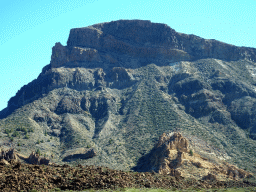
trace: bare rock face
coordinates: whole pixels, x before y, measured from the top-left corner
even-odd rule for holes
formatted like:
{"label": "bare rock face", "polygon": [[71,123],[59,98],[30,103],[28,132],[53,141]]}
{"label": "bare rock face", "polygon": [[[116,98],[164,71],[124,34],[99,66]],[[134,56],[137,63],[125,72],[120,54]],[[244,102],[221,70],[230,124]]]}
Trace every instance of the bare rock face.
{"label": "bare rock face", "polygon": [[255,61],[255,49],[246,48],[242,47],[240,48],[214,40],[206,40],[194,35],[187,35],[178,33],[165,24],[153,23],[149,21],[137,20],[120,20],[107,23],[103,23],[83,28],[72,29],[67,43],[68,47],[78,46],[83,47],[88,47],[100,50],[111,51],[117,51],[120,53],[128,53],[134,56],[144,57],[146,56],[152,58],[159,56],[170,59],[175,59],[175,54],[178,55],[177,59],[189,60],[193,59],[210,58],[214,58],[226,60],[236,60],[241,58]]}
{"label": "bare rock face", "polygon": [[10,161],[19,161],[21,159],[25,161],[30,164],[34,164],[41,165],[41,164],[48,165],[50,164],[50,160],[49,159],[44,157],[40,157],[40,155],[34,152],[31,153],[29,157],[27,157],[21,154],[17,153],[17,151],[13,148],[12,148],[5,150],[1,150],[1,154],[0,159],[2,159],[1,164],[6,165],[10,164],[7,162]]}
{"label": "bare rock face", "polygon": [[80,159],[85,159],[94,158],[92,157],[96,156],[96,151],[93,149],[82,148],[78,148],[78,149],[71,150],[64,152],[66,153],[62,156],[64,156],[63,161],[69,161],[74,160],[79,158]]}
{"label": "bare rock face", "polygon": [[52,50],[52,53],[51,62],[54,63],[54,67],[56,68],[62,66],[66,63],[71,62],[93,62],[93,61],[97,62],[101,62],[101,59],[97,50],[95,49],[90,48],[74,47],[70,50],[66,47],[62,45],[60,44],[62,43],[56,43]]}
{"label": "bare rock face", "polygon": [[160,137],[158,142],[155,146],[152,153],[152,158],[150,162],[150,163],[155,170],[156,171],[162,174],[170,174],[174,176],[181,175],[179,171],[174,168],[180,167],[183,162],[184,157],[184,153],[188,153],[189,151],[189,144],[187,139],[183,137],[180,133],[176,132],[172,132],[174,133],[167,133],[169,134],[163,133]]}
{"label": "bare rock face", "polygon": [[164,144],[167,148],[167,150],[176,150],[180,152],[189,152],[189,145],[188,140],[181,135],[181,133],[176,132],[167,134],[163,133],[160,137],[158,143],[156,144],[156,148],[164,147],[163,146]]}
{"label": "bare rock face", "polygon": [[32,152],[28,158],[26,160],[29,164],[44,165],[49,165],[50,161],[49,159],[44,157],[40,157],[40,155],[34,152]]}
{"label": "bare rock face", "polygon": [[13,148],[11,148],[7,150],[1,150],[1,154],[0,159],[11,160],[18,160],[18,158],[16,150]]}
{"label": "bare rock face", "polygon": [[79,105],[81,99],[79,98],[64,97],[58,104],[58,105],[55,111],[57,114],[70,113],[81,113],[82,111],[82,110]]}
{"label": "bare rock face", "polygon": [[[164,24],[156,23],[151,23],[150,21],[136,20],[120,20],[107,23],[102,23],[83,28],[76,28],[71,30],[67,44],[67,46],[63,46],[58,42],[53,48],[51,63],[51,68],[55,68],[63,66],[90,66],[108,68],[108,65],[104,65],[109,62],[109,66],[113,66],[112,64],[125,66],[129,63],[130,67],[134,66],[131,62],[127,62],[127,56],[132,57],[139,62],[156,63],[163,65],[163,63],[182,61],[188,61],[205,58],[213,58],[231,61],[232,60],[245,59],[255,61],[256,49],[241,47],[241,48],[227,44],[214,40],[208,40],[192,35],[187,35],[179,33]],[[115,54],[107,54],[111,52]]]}
{"label": "bare rock face", "polygon": [[252,176],[252,174],[246,171],[224,162],[224,163],[215,164],[202,157],[191,149],[190,149],[188,140],[182,136],[180,132],[173,132],[168,134],[164,133],[162,134],[159,139],[151,153],[147,155],[146,160],[142,162],[137,168],[138,171],[155,171],[161,174],[174,176],[178,177],[180,176],[190,178],[202,179],[207,180],[219,180],[232,179],[236,180]]}

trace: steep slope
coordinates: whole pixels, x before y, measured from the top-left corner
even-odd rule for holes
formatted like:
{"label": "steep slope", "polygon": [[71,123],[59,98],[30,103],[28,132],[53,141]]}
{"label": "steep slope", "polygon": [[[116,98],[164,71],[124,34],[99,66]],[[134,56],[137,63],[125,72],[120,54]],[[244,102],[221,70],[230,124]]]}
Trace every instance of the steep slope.
{"label": "steep slope", "polygon": [[14,97],[9,100],[7,108],[0,112],[0,127],[1,145],[6,146],[13,145],[23,154],[28,156],[31,150],[39,149],[54,162],[61,163],[70,152],[81,149],[96,150],[97,156],[87,159],[68,158],[70,163],[96,164],[118,169],[127,170],[135,166],[140,158],[150,152],[158,138],[165,132],[181,130],[191,142],[197,154],[210,158],[223,158],[255,173],[256,121],[256,86],[255,72],[256,66],[256,49],[230,45],[214,40],[206,40],[196,36],[178,33],[166,25],[137,20],[122,20],[99,24],[83,28],[71,29],[67,46],[62,46],[59,42],[54,45],[50,64],[44,67],[38,78],[21,88]]}

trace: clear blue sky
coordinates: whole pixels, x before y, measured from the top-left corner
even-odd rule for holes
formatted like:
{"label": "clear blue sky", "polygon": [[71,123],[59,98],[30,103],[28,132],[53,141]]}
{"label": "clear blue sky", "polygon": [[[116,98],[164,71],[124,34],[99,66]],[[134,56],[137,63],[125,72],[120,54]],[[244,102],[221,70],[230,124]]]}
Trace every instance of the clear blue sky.
{"label": "clear blue sky", "polygon": [[24,0],[10,0],[8,1],[0,0],[0,110],[6,107],[8,101],[23,85],[27,84],[38,76],[44,66],[50,63],[51,53],[52,48],[56,42],[60,42],[65,46],[71,28],[83,27],[98,23],[122,19],[135,19],[150,20],[153,22],[164,23],[179,32],[196,35],[205,38],[219,40],[231,44],[239,46],[256,47],[256,0],[163,0],[159,1],[153,0],[128,0],[124,1],[98,0],[42,0],[38,1]]}

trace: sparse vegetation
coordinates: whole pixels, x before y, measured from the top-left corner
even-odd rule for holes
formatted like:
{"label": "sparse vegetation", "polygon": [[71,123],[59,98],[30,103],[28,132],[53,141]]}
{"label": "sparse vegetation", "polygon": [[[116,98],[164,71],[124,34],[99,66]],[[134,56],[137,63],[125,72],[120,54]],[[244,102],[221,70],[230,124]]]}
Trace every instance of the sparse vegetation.
{"label": "sparse vegetation", "polygon": [[113,139],[110,139],[109,142],[109,144],[112,144],[113,143]]}
{"label": "sparse vegetation", "polygon": [[24,132],[23,133],[27,134],[27,132],[28,132],[26,128],[22,127],[20,128],[15,129],[18,131]]}
{"label": "sparse vegetation", "polygon": [[41,152],[38,148],[35,153],[41,155]]}
{"label": "sparse vegetation", "polygon": [[4,133],[9,134],[14,130],[10,129],[6,129],[5,128]]}
{"label": "sparse vegetation", "polygon": [[24,138],[25,139],[29,139],[29,134],[28,136],[27,132]]}
{"label": "sparse vegetation", "polygon": [[20,136],[19,132],[15,130],[12,135],[13,137],[17,137]]}

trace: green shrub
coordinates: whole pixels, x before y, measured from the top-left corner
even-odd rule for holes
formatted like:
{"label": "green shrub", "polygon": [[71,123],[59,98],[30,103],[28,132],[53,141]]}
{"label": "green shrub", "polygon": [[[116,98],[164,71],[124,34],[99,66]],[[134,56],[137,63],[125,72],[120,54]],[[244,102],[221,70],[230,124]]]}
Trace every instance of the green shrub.
{"label": "green shrub", "polygon": [[27,133],[27,129],[23,127],[15,129],[18,131],[24,132],[26,134]]}
{"label": "green shrub", "polygon": [[190,155],[193,156],[193,151],[192,148],[189,152]]}
{"label": "green shrub", "polygon": [[27,139],[29,139],[29,135],[27,133],[24,138]]}
{"label": "green shrub", "polygon": [[34,129],[33,128],[29,128],[28,131],[29,132],[34,132]]}
{"label": "green shrub", "polygon": [[6,129],[5,128],[4,133],[9,134],[13,131],[10,129]]}
{"label": "green shrub", "polygon": [[38,149],[35,151],[37,152],[35,153],[40,155],[41,153],[39,149]]}
{"label": "green shrub", "polygon": [[16,137],[20,135],[20,133],[19,132],[15,130],[12,135],[14,137]]}

